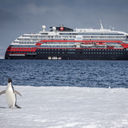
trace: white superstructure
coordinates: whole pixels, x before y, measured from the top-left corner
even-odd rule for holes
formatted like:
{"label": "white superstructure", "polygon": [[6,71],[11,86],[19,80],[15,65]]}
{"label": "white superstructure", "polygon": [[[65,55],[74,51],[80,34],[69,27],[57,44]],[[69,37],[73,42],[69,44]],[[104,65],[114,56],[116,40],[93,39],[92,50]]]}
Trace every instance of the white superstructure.
{"label": "white superstructure", "polygon": [[[41,40],[118,40],[125,41],[125,43],[128,43],[128,33],[123,32],[121,31],[117,31],[109,29],[105,29],[102,27],[99,29],[86,29],[80,28],[72,29],[61,26],[62,27],[52,27],[50,31],[47,31],[45,26],[43,24],[42,29],[39,33],[28,34],[24,34],[22,35],[12,42],[12,45],[26,44],[27,45],[31,44],[31,45],[36,43],[40,41]],[[69,29],[71,30],[68,30]]]}

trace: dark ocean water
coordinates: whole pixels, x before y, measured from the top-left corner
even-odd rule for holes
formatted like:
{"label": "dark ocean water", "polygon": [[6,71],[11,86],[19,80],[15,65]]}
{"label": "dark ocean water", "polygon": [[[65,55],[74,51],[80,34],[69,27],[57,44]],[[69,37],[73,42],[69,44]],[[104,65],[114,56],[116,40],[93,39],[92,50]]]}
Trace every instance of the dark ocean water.
{"label": "dark ocean water", "polygon": [[0,60],[0,85],[7,85],[7,80],[9,77],[12,78],[13,82],[14,85],[35,86],[69,86],[90,87],[118,87],[116,88],[121,87],[128,88],[128,61],[96,61],[90,60],[92,61],[66,60],[59,60],[61,61],[53,60]]}

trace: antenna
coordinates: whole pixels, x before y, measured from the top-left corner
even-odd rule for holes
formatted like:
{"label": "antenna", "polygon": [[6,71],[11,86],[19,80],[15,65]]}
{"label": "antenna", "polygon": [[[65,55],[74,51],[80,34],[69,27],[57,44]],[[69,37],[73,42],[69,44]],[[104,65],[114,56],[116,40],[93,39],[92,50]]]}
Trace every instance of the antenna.
{"label": "antenna", "polygon": [[112,27],[112,31],[113,30],[116,28]]}
{"label": "antenna", "polygon": [[102,20],[100,20],[100,29],[104,29],[102,22]]}

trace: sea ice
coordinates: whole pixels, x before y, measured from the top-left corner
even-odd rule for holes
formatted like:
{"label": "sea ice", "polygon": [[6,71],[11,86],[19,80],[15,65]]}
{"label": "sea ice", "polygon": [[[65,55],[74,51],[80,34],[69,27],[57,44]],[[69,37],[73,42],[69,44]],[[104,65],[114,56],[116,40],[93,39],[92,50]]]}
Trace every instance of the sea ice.
{"label": "sea ice", "polygon": [[[23,108],[21,109],[9,109],[6,102],[5,95],[0,95],[0,128],[29,128],[27,127],[36,128],[128,128],[128,89],[122,88],[115,88],[111,89],[107,88],[97,88],[75,87],[42,87],[22,86],[15,86],[15,89],[22,93],[22,97],[17,96],[18,102],[17,104]],[[0,91],[5,89],[5,86],[0,86]]]}

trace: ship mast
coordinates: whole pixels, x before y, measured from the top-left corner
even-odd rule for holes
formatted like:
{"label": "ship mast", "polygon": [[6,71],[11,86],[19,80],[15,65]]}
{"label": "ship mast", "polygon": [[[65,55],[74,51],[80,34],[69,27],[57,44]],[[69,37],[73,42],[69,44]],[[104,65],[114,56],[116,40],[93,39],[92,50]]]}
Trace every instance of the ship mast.
{"label": "ship mast", "polygon": [[100,29],[104,29],[101,19],[100,22]]}

